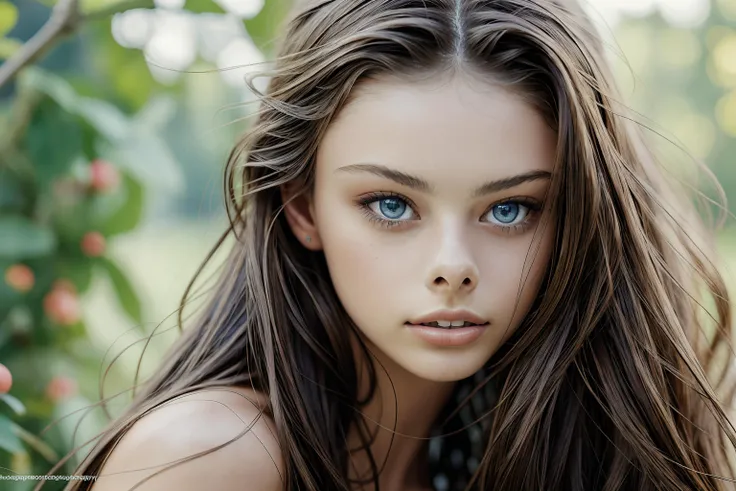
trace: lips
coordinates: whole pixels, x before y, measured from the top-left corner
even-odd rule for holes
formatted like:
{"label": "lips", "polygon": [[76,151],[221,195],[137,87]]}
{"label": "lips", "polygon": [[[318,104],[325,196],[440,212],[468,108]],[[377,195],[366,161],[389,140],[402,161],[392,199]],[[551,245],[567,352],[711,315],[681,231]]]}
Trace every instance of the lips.
{"label": "lips", "polygon": [[421,325],[431,327],[441,328],[446,329],[456,329],[466,327],[474,327],[487,325],[489,323],[479,324],[465,321],[460,323],[451,323],[440,321],[436,321],[438,322],[433,322],[417,324],[408,324],[411,325]]}
{"label": "lips", "polygon": [[447,348],[457,348],[470,345],[482,337],[487,330],[490,323],[480,324],[476,324],[466,327],[464,321],[462,326],[453,327],[450,322],[450,327],[443,327],[438,324],[435,328],[429,321],[428,325],[422,324],[405,324],[407,330],[428,345],[430,345],[444,349]]}
{"label": "lips", "polygon": [[435,327],[449,329],[476,326],[483,326],[489,324],[487,320],[483,318],[471,311],[467,310],[440,310],[411,320],[406,324],[413,325],[422,325],[430,327]]}

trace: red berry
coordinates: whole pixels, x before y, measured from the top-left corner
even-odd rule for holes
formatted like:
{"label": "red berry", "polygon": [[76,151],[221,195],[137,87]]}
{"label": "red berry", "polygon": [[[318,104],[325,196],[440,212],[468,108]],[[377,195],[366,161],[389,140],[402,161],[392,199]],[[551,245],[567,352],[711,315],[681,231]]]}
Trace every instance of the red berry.
{"label": "red berry", "polygon": [[9,267],[5,272],[5,280],[8,285],[15,290],[24,293],[29,291],[33,288],[35,281],[35,277],[32,270],[28,266],[21,264],[16,264]]}
{"label": "red berry", "polygon": [[106,241],[104,236],[98,232],[88,232],[83,238],[80,244],[82,250],[88,257],[96,257],[101,256],[105,252],[106,246]]}
{"label": "red berry", "polygon": [[12,385],[12,376],[10,372],[4,365],[0,364],[0,393],[7,393],[10,389]]}
{"label": "red berry", "polygon": [[47,397],[55,403],[68,398],[76,394],[78,390],[77,383],[71,378],[63,376],[56,376],[48,384],[45,392]]}
{"label": "red berry", "polygon": [[80,320],[81,316],[79,301],[75,292],[61,288],[55,288],[44,297],[43,304],[44,310],[48,318],[58,325],[71,325],[76,323]]}
{"label": "red berry", "polygon": [[119,185],[120,177],[119,172],[115,166],[108,162],[100,159],[95,159],[90,165],[90,187],[96,191],[101,192],[105,192],[113,190]]}

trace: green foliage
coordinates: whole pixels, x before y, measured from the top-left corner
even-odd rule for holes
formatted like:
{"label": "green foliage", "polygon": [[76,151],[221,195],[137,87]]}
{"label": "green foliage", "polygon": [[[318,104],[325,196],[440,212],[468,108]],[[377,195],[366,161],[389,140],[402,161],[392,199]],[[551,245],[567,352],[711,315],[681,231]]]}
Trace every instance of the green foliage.
{"label": "green foliage", "polygon": [[292,6],[293,0],[284,0],[282,1],[266,1],[262,10],[253,18],[244,21],[246,29],[256,45],[266,53],[272,56],[275,46],[274,41],[280,33],[281,26],[277,20],[285,18]]}
{"label": "green foliage", "polygon": [[5,123],[9,131],[0,137],[0,359],[15,374],[14,396],[0,396],[0,466],[22,473],[44,474],[57,458],[68,451],[62,434],[69,425],[59,425],[62,429],[39,438],[38,434],[57,414],[54,407],[71,398],[80,401],[76,379],[91,377],[74,351],[85,345],[91,350],[78,300],[89,288],[95,270],[108,275],[121,308],[137,326],[143,323],[144,314],[140,300],[124,270],[105,254],[108,238],[136,229],[144,214],[146,184],[181,186],[183,181],[176,162],[157,132],[172,114],[164,99],[154,99],[136,115],[128,116],[115,106],[98,99],[80,96],[66,80],[37,68],[27,68],[18,79],[18,94]]}
{"label": "green foliage", "polygon": [[[145,214],[149,187],[173,194],[183,189],[185,181],[176,158],[162,137],[188,89],[186,83],[167,87],[157,83],[141,50],[124,48],[113,38],[110,22],[101,21],[100,12],[123,11],[127,8],[153,8],[153,2],[130,0],[80,0],[79,14],[98,18],[97,22],[81,22],[79,32],[70,33],[85,43],[83,70],[70,70],[62,76],[29,65],[17,75],[11,104],[0,103],[0,306],[0,361],[14,373],[13,395],[0,396],[0,465],[6,473],[43,474],[70,450],[70,436],[77,431],[72,417],[48,429],[49,423],[91,403],[81,389],[98,388],[102,355],[93,349],[79,302],[98,274],[108,278],[122,311],[138,326],[146,317],[137,291],[125,272],[107,252],[107,242],[138,227]],[[260,15],[243,22],[257,45],[269,52],[279,24],[292,0],[268,0]],[[0,0],[0,60],[8,59],[26,46],[9,36],[18,21],[17,9],[9,0]],[[185,10],[196,13],[227,14],[215,0],[186,0]],[[6,481],[2,490],[25,491],[37,483]],[[43,489],[61,489],[64,483],[46,482]],[[36,0],[47,7],[54,7],[55,0]],[[50,49],[45,57],[53,58],[60,50]]]}
{"label": "green foliage", "polygon": [[14,39],[10,38],[0,38],[0,60],[10,58],[14,54],[15,54],[22,44],[18,41]]}
{"label": "green foliage", "polygon": [[113,236],[133,230],[142,218],[144,203],[144,191],[139,181],[124,173],[119,204],[115,202],[117,196],[98,196],[96,204],[88,209],[91,213],[90,222],[96,224],[98,230],[106,236]]}
{"label": "green foliage", "polygon": [[94,36],[97,47],[90,55],[90,61],[101,78],[97,83],[108,88],[109,92],[105,95],[105,99],[119,103],[127,109],[135,111],[144,106],[157,89],[157,85],[140,51],[124,48],[115,41],[108,25],[102,24],[90,26],[90,35]]}
{"label": "green foliage", "polygon": [[56,237],[51,229],[34,223],[30,220],[20,216],[7,215],[9,216],[0,216],[0,259],[15,261],[51,254],[56,246]]}
{"label": "green foliage", "polygon": [[[736,59],[736,30],[735,26],[736,0],[720,0],[712,3],[708,17],[701,25],[691,28],[675,27],[669,24],[656,12],[646,17],[625,19],[617,30],[617,39],[627,59],[619,60],[618,67],[629,103],[651,120],[653,130],[674,142],[675,146],[660,136],[650,133],[653,145],[659,145],[663,162],[676,172],[681,161],[685,169],[692,169],[692,159],[697,159],[707,164],[724,188],[730,204],[736,199],[736,114],[733,110],[724,111],[728,97],[736,97],[736,77],[732,60]],[[711,198],[717,199],[710,187],[705,190]],[[714,206],[711,211],[716,215],[721,212]],[[686,174],[680,178],[690,179],[692,175]]]}
{"label": "green foliage", "polygon": [[212,0],[186,0],[185,6],[187,10],[196,13],[226,13],[217,3]]}
{"label": "green foliage", "polygon": [[112,283],[116,293],[120,301],[121,305],[127,314],[138,323],[142,323],[142,310],[140,302],[131,284],[123,272],[115,263],[110,260],[105,258],[100,258],[99,265],[105,269]]}
{"label": "green foliage", "polygon": [[0,60],[6,59],[13,55],[20,47],[21,43],[14,39],[5,37],[15,26],[18,19],[18,11],[15,5],[6,0],[0,0]]}
{"label": "green foliage", "polygon": [[15,414],[22,416],[26,411],[25,406],[18,399],[14,397],[9,394],[0,394],[0,401],[4,402]]}
{"label": "green foliage", "polygon": [[0,37],[4,36],[13,29],[18,19],[18,12],[16,6],[7,1],[0,1]]}
{"label": "green foliage", "polygon": [[23,144],[28,156],[34,167],[38,184],[47,187],[57,178],[68,173],[75,160],[82,152],[83,135],[81,127],[77,122],[74,115],[66,111],[54,101],[50,99],[44,99],[35,110],[26,132],[25,140]]}
{"label": "green foliage", "polygon": [[[26,432],[23,431],[5,415],[0,414],[0,448],[8,452],[16,454],[25,452],[20,436],[27,437]],[[16,415],[21,416],[25,414],[26,410],[24,405],[16,398],[8,394],[1,394],[0,400],[12,410]],[[31,438],[37,445],[42,442],[36,442],[37,439]]]}
{"label": "green foliage", "polygon": [[23,445],[21,441],[18,437],[13,427],[14,425],[10,419],[4,416],[0,416],[0,448],[11,453],[20,453],[24,451]]}

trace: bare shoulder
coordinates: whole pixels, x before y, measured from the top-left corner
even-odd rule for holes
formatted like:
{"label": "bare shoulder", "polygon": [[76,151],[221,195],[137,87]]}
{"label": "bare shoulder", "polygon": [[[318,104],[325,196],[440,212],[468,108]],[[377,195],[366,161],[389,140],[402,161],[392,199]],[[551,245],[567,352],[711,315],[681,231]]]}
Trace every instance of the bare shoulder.
{"label": "bare shoulder", "polygon": [[111,454],[93,487],[94,491],[127,491],[134,488],[139,491],[148,491],[164,489],[191,490],[214,489],[226,491],[280,491],[284,488],[282,479],[284,468],[275,428],[272,421],[261,411],[265,404],[265,398],[249,389],[233,387],[218,387],[193,392],[168,402],[137,421],[123,437]]}

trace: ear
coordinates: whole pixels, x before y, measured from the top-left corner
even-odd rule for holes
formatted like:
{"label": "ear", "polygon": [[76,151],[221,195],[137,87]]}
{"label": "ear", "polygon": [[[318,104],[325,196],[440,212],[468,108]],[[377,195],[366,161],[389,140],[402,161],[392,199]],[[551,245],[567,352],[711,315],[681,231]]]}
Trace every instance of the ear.
{"label": "ear", "polygon": [[312,193],[306,192],[298,195],[296,194],[302,186],[292,182],[281,186],[281,193],[282,201],[285,205],[283,210],[288,224],[299,242],[306,248],[313,251],[321,250],[322,246],[317,226],[314,220]]}

